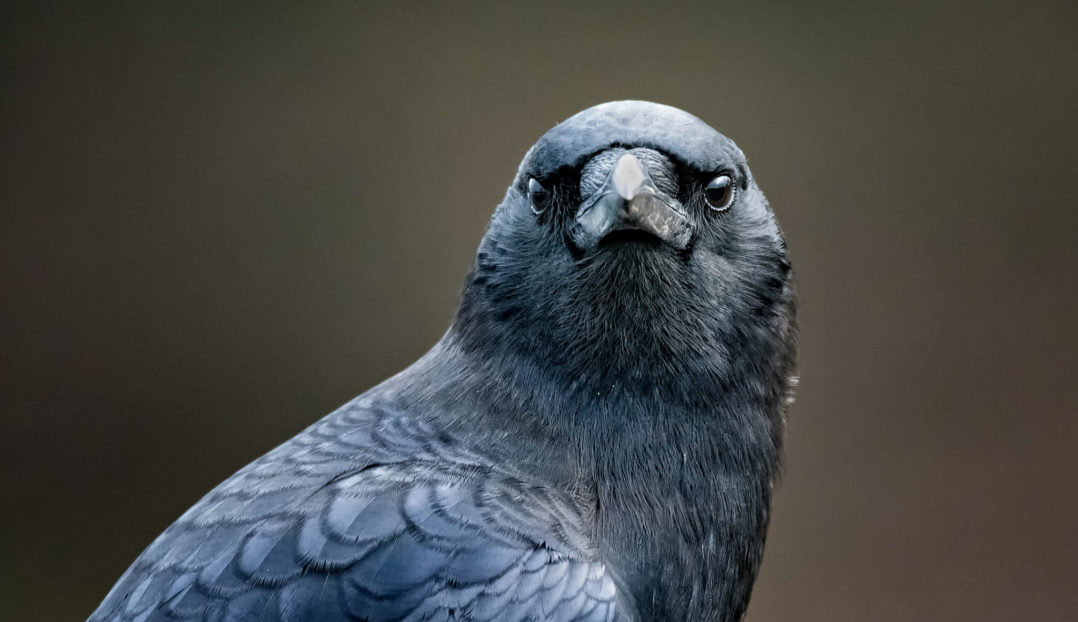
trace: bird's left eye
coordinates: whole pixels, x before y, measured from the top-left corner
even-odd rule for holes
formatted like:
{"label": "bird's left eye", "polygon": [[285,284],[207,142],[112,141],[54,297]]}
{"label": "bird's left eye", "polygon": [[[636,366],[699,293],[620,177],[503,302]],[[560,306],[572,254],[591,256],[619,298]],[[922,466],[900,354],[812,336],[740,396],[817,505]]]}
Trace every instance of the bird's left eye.
{"label": "bird's left eye", "polygon": [[734,186],[733,181],[730,175],[723,174],[716,177],[709,182],[704,190],[706,200],[710,207],[716,210],[721,211],[728,209],[734,197]]}
{"label": "bird's left eye", "polygon": [[528,196],[532,209],[536,214],[540,214],[546,209],[549,198],[549,194],[545,187],[534,177],[529,179],[528,186]]}

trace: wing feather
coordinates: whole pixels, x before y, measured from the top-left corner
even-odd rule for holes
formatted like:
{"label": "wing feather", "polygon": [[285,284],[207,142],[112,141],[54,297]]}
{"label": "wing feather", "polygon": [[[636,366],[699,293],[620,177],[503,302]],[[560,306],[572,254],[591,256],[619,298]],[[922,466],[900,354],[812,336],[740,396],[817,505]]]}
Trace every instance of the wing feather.
{"label": "wing feather", "polygon": [[224,482],[180,518],[138,558],[90,620],[427,620],[612,620],[616,614],[614,583],[588,543],[584,521],[568,496],[504,470],[470,449],[458,447],[403,410],[357,401],[328,416]]}

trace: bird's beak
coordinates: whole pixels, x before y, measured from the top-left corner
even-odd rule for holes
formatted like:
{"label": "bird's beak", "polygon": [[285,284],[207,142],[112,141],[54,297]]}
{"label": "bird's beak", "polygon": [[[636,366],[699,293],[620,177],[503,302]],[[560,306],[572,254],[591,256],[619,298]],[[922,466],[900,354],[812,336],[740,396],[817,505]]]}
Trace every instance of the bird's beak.
{"label": "bird's beak", "polygon": [[616,231],[627,230],[636,230],[648,233],[678,249],[686,248],[692,236],[692,223],[679,202],[659,191],[637,158],[630,154],[625,154],[618,161],[601,188],[583,203],[576,216],[576,222],[573,233],[579,244],[585,247],[594,247],[606,236]]}

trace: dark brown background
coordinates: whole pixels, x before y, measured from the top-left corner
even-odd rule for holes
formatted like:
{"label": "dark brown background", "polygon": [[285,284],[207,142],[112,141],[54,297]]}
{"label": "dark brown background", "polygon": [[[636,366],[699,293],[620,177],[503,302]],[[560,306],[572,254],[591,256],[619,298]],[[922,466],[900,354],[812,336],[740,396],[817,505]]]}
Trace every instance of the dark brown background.
{"label": "dark brown background", "polygon": [[887,9],[867,4],[744,3],[674,8],[651,4],[420,7],[304,4],[299,8],[158,2],[111,9],[91,2],[57,10],[6,5],[0,18],[0,293],[1,461],[0,618],[45,620],[84,618],[143,547],[211,486],[339,404],[412,361],[442,334],[485,223],[528,146],[555,122],[593,103],[620,98],[653,99],[685,108],[739,141],[781,219],[794,255],[802,292],[802,387],[790,420],[788,467],[749,621],[1078,620],[1078,391],[1075,380],[1075,238],[1078,221],[1078,16],[1073,3],[911,4]]}

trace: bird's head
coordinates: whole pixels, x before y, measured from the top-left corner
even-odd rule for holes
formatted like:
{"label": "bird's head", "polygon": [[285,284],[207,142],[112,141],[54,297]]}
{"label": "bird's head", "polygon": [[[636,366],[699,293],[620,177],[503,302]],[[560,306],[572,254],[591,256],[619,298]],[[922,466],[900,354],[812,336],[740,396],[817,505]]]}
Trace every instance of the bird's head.
{"label": "bird's head", "polygon": [[543,357],[541,368],[558,370],[574,383],[601,386],[620,381],[645,390],[670,383],[670,378],[697,379],[702,374],[722,382],[743,367],[764,367],[792,357],[794,297],[785,245],[768,203],[754,180],[741,150],[731,141],[692,115],[666,105],[626,100],[591,107],[549,130],[527,153],[482,242],[454,328],[472,348],[505,348],[522,358]]}

